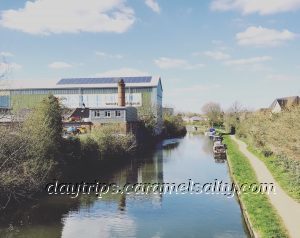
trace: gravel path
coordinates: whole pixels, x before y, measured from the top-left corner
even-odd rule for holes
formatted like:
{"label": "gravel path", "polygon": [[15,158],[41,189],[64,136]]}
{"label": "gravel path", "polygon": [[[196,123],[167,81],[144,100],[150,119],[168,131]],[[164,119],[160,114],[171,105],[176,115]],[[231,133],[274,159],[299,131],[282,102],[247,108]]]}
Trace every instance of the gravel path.
{"label": "gravel path", "polygon": [[288,231],[291,238],[300,238],[300,204],[294,200],[286,194],[275,180],[268,169],[264,163],[247,149],[247,145],[243,142],[239,140],[234,136],[230,136],[238,145],[240,150],[249,160],[252,166],[255,171],[258,181],[264,183],[266,182],[274,184],[276,189],[276,194],[270,194],[269,197],[270,201],[281,217],[283,221],[285,226]]}

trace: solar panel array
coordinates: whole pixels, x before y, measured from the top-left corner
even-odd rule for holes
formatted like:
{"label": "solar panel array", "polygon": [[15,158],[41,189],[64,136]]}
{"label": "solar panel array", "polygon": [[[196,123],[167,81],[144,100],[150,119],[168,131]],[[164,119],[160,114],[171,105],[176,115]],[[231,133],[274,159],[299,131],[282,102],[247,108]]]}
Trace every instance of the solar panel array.
{"label": "solar panel array", "polygon": [[145,76],[143,77],[130,77],[110,78],[66,78],[62,79],[56,84],[59,85],[78,84],[116,84],[121,79],[123,79],[125,83],[150,83],[152,78],[151,76]]}

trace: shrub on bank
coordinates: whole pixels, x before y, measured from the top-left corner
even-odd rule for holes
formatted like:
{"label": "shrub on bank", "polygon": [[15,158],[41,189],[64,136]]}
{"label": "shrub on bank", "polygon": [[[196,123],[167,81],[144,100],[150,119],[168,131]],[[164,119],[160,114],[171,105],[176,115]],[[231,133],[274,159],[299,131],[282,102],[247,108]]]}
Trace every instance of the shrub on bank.
{"label": "shrub on bank", "polygon": [[109,125],[104,125],[96,127],[92,130],[91,134],[83,136],[81,139],[82,143],[82,149],[86,152],[96,148],[100,155],[102,159],[107,156],[108,157],[114,157],[126,155],[131,153],[135,151],[136,147],[136,141],[134,135],[130,134],[126,134],[122,133],[122,129],[121,129],[120,125],[116,124],[112,125],[108,124]]}
{"label": "shrub on bank", "polygon": [[185,124],[181,116],[175,115],[164,115],[163,122],[163,134],[164,138],[181,137],[185,135],[187,131],[186,130]]}
{"label": "shrub on bank", "polygon": [[300,160],[300,118],[300,108],[295,108],[295,109],[276,114],[266,113],[253,113],[240,123],[237,131],[237,135],[242,138],[246,139],[248,143],[261,150],[265,153],[266,156],[274,154],[275,155],[286,158]]}
{"label": "shrub on bank", "polygon": [[28,117],[22,125],[9,130],[1,129],[0,134],[0,200],[4,200],[6,204],[12,199],[25,198],[38,191],[53,174],[55,166],[60,157],[61,141],[62,141],[61,134],[62,123],[61,120],[61,109],[58,101],[54,96],[50,95],[39,104]]}
{"label": "shrub on bank", "polygon": [[249,145],[249,149],[266,164],[274,177],[286,192],[291,196],[299,201],[300,201],[300,139],[300,109],[299,107],[276,114],[268,113],[254,113],[247,115],[249,116],[240,122],[237,128],[237,135],[244,140]]}

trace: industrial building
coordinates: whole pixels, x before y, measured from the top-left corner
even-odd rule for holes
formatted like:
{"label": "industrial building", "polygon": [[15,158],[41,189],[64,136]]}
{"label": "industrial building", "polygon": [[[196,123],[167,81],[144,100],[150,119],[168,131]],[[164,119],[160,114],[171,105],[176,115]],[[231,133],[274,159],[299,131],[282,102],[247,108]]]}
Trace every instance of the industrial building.
{"label": "industrial building", "polygon": [[[64,106],[71,109],[82,108],[89,108],[90,112],[89,117],[93,123],[114,122],[114,121],[133,120],[134,115],[138,115],[144,108],[148,109],[151,107],[157,119],[157,133],[161,133],[162,123],[162,103],[163,91],[160,77],[145,76],[143,77],[125,77],[103,78],[67,78],[56,81],[8,81],[0,90],[0,108],[17,110],[22,109],[34,108],[36,104],[51,93],[58,98]],[[121,103],[120,95],[123,95],[124,99]],[[119,83],[124,82],[123,88]]]}

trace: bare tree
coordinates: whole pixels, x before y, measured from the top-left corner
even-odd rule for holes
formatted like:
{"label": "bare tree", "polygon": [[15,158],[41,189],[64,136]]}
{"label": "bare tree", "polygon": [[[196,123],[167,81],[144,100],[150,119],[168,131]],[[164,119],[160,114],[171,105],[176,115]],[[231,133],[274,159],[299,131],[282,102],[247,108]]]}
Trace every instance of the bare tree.
{"label": "bare tree", "polygon": [[236,128],[239,125],[242,113],[246,111],[242,105],[237,101],[235,101],[232,105],[227,111],[224,117],[224,119],[225,129],[229,132],[233,134],[235,133]]}

